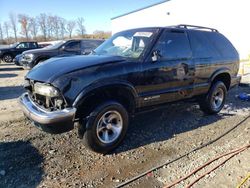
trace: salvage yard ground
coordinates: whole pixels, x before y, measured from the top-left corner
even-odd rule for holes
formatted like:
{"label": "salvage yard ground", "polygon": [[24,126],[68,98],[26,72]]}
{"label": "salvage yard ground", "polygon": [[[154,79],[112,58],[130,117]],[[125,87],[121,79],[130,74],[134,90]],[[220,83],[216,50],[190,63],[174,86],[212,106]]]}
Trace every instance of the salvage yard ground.
{"label": "salvage yard ground", "polygon": [[[18,106],[17,98],[24,91],[22,87],[23,77],[28,72],[11,64],[0,64],[0,187],[113,187],[153,167],[175,159],[183,154],[216,138],[238,124],[238,126],[220,139],[209,145],[153,172],[132,183],[128,187],[162,187],[185,175],[214,157],[245,145],[250,144],[250,118],[246,118],[250,115],[250,101],[241,101],[235,96],[243,92],[250,93],[250,87],[237,87],[230,91],[225,107],[220,114],[212,116],[206,116],[201,112],[196,104],[185,103],[181,102],[161,110],[139,115],[134,119],[123,144],[112,154],[103,156],[92,152],[86,149],[78,138],[76,130],[60,135],[52,135],[44,133],[31,125],[23,116]],[[236,187],[250,172],[250,148],[235,156],[220,167],[196,183],[193,187]],[[185,187],[201,174],[217,165],[222,160],[219,160],[175,187]],[[250,187],[249,179],[242,187]]]}

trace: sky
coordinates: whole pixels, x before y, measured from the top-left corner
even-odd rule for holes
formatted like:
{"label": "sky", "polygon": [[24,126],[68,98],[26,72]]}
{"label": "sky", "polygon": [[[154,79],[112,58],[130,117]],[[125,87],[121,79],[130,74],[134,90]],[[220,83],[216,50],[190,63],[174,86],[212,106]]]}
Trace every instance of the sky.
{"label": "sky", "polygon": [[42,13],[50,13],[53,15],[57,15],[64,18],[68,20],[72,19],[76,19],[78,17],[83,17],[85,20],[85,26],[87,33],[93,33],[93,31],[98,30],[111,31],[111,18],[134,10],[140,8],[163,1],[161,0],[124,0],[120,1],[116,0],[79,0],[0,0],[0,22],[2,23],[9,19],[8,16],[10,12],[18,14],[20,13],[25,14],[32,16],[36,16]]}

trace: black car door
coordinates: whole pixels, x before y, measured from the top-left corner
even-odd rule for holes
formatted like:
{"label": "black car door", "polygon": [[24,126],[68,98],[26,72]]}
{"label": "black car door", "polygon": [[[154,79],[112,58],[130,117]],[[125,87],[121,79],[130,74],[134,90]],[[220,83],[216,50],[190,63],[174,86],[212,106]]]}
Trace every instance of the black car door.
{"label": "black car door", "polygon": [[140,95],[141,105],[150,105],[173,101],[192,96],[194,77],[194,65],[192,61],[192,53],[189,42],[188,37],[186,32],[181,30],[173,30],[165,29],[153,48],[151,54],[147,60],[142,64],[142,73],[144,84],[140,86]]}

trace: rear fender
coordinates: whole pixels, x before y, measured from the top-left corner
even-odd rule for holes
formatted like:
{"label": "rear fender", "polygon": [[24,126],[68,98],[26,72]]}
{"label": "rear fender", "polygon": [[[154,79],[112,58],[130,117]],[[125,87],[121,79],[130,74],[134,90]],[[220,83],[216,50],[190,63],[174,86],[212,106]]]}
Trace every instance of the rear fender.
{"label": "rear fender", "polygon": [[213,73],[209,79],[209,85],[210,87],[212,83],[217,76],[221,74],[226,73],[230,75],[231,78],[231,74],[230,69],[229,69],[225,67],[224,67],[222,68],[221,68],[217,70]]}

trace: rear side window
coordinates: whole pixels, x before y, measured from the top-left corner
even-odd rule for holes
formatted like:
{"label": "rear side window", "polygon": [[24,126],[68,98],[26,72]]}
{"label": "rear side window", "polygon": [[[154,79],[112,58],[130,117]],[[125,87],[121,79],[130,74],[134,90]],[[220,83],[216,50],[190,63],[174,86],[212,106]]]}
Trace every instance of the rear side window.
{"label": "rear side window", "polygon": [[99,40],[101,41],[97,40],[83,40],[82,43],[82,49],[85,50],[93,50],[99,46],[99,45],[103,43],[103,41]]}
{"label": "rear side window", "polygon": [[209,32],[194,31],[190,31],[192,32],[189,32],[189,36],[190,42],[193,52],[193,57],[196,58],[207,58],[218,57],[220,56],[216,49],[210,42],[209,36],[208,38],[206,34]]}
{"label": "rear side window", "polygon": [[66,46],[66,48],[73,50],[79,50],[80,48],[80,41],[76,41],[72,42],[69,42]]}
{"label": "rear side window", "polygon": [[235,49],[231,43],[226,37],[219,33],[207,33],[207,36],[210,41],[212,44],[216,49],[222,58],[223,57],[228,58],[233,57],[237,57],[238,55],[237,51]]}
{"label": "rear side window", "polygon": [[29,48],[36,48],[37,47],[36,43],[32,42],[30,43],[29,44]]}
{"label": "rear side window", "polygon": [[175,59],[190,58],[192,53],[191,52],[191,51],[187,35],[185,32],[177,31],[165,31],[161,36],[157,43],[155,47],[155,50],[159,50],[161,57],[161,59]]}

